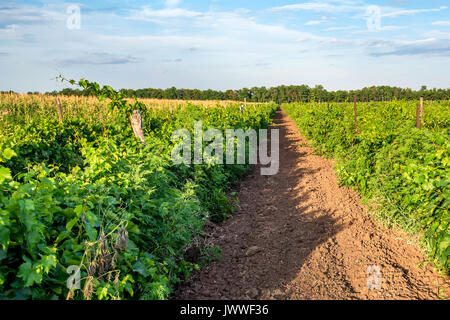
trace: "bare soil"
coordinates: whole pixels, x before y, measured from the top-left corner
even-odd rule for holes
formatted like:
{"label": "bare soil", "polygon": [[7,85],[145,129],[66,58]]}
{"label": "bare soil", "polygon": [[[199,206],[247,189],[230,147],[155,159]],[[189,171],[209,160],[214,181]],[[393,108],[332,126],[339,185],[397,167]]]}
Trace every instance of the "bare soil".
{"label": "bare soil", "polygon": [[[278,111],[275,120],[276,127],[280,129],[280,170],[275,176],[261,176],[258,165],[243,181],[238,189],[240,204],[233,217],[219,225],[209,224],[206,229],[212,243],[221,247],[223,260],[216,261],[196,272],[177,289],[172,299],[399,299],[437,299],[450,296],[450,280],[437,274],[430,265],[417,266],[427,260],[415,243],[413,238],[398,230],[389,230],[370,216],[368,210],[360,204],[358,193],[338,185],[332,161],[314,154],[313,149],[307,146],[307,141],[299,133],[294,122],[282,111]],[[375,279],[377,267],[380,272],[379,290]],[[368,274],[370,266],[376,267]],[[368,281],[374,286],[368,289]]]}

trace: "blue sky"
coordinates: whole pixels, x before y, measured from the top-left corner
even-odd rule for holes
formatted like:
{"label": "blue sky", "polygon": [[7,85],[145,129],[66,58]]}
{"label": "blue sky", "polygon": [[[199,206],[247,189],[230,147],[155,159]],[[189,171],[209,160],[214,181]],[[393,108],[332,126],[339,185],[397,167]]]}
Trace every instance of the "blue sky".
{"label": "blue sky", "polygon": [[[223,0],[89,1],[68,2],[64,1],[20,1],[0,0],[0,90],[31,91],[53,91],[64,87],[53,80],[59,73],[68,78],[78,79],[82,77],[118,88],[164,88],[175,86],[180,88],[219,89],[297,84],[322,85],[331,90],[360,88],[375,85],[392,85],[416,89],[422,86],[450,88],[450,4],[446,1],[387,0],[383,1],[366,0],[246,1]],[[72,12],[67,10],[71,4],[80,7],[80,28],[73,28]]]}

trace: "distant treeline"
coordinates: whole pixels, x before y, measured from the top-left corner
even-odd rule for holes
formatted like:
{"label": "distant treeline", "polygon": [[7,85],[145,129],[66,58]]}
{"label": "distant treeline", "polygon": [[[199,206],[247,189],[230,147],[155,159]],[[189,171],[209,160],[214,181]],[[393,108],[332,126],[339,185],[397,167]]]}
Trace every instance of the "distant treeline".
{"label": "distant treeline", "polygon": [[[450,89],[428,89],[425,85],[417,91],[408,88],[404,88],[385,86],[378,86],[368,87],[358,90],[349,90],[327,91],[323,86],[318,85],[313,88],[306,85],[294,86],[283,86],[267,88],[263,87],[244,88],[237,90],[228,90],[224,91],[191,89],[178,89],[174,87],[166,89],[124,89],[120,90],[128,97],[164,99],[197,100],[232,100],[254,102],[265,102],[274,101],[278,103],[293,102],[309,102],[313,101],[334,102],[343,102],[352,101],[355,94],[357,101],[416,100],[423,96],[425,100],[446,100],[450,99]],[[54,91],[47,94],[53,95],[70,95],[85,96],[90,95],[90,91],[67,88],[58,92]]]}

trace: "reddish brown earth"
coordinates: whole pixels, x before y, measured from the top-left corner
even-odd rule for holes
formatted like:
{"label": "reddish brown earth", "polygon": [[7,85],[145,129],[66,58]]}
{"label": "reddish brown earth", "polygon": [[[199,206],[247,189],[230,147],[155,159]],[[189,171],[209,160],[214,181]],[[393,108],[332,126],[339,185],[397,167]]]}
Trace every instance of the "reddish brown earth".
{"label": "reddish brown earth", "polygon": [[[369,216],[368,212],[361,204],[357,193],[347,188],[338,186],[332,161],[313,154],[313,150],[306,145],[307,141],[299,134],[295,124],[282,110],[276,114],[275,123],[280,130],[280,172],[273,176],[261,176],[259,167],[255,167],[252,173],[243,180],[239,188],[240,205],[233,217],[219,225],[209,225],[206,230],[212,244],[221,246],[223,260],[214,262],[197,272],[175,291],[173,299],[437,299],[450,296],[450,283],[448,277],[440,277],[431,266],[418,267],[426,258],[413,243],[413,239],[400,231],[389,230]],[[380,289],[368,289],[368,268],[372,265],[378,266],[380,273]]]}

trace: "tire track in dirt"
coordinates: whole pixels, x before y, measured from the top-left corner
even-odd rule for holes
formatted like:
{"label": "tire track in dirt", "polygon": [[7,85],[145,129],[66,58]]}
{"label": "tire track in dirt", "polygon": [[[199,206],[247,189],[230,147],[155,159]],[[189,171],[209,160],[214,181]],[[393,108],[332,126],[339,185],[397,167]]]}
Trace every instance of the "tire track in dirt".
{"label": "tire track in dirt", "polygon": [[[275,176],[261,176],[258,165],[241,183],[238,191],[240,204],[233,217],[219,225],[208,224],[206,231],[212,243],[221,246],[223,261],[216,261],[196,272],[175,291],[172,299],[438,299],[440,293],[449,298],[450,284],[448,277],[441,277],[429,266],[420,268],[416,265],[426,259],[418,248],[410,243],[411,238],[399,230],[389,230],[371,219],[367,211],[361,204],[357,193],[347,188],[338,186],[332,161],[313,154],[313,150],[306,145],[306,140],[299,134],[294,122],[281,110],[276,113],[275,123],[280,130],[280,170]],[[367,284],[368,277],[367,270],[370,265],[379,266],[381,274],[379,290],[369,290]]]}

